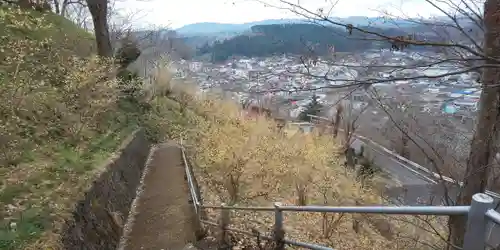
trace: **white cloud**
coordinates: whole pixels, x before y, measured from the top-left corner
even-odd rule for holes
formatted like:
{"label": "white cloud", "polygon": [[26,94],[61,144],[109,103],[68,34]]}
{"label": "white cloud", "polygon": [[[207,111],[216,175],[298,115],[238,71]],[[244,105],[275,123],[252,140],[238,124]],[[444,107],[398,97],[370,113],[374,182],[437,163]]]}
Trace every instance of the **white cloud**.
{"label": "white cloud", "polygon": [[[140,26],[152,25],[159,26],[168,26],[172,28],[177,28],[187,24],[201,22],[241,23],[268,19],[291,18],[298,17],[290,11],[272,7],[266,7],[263,2],[279,7],[283,7],[283,4],[279,5],[279,0],[263,0],[260,2],[257,0],[169,0],[125,0],[117,5],[123,12],[140,12],[137,16],[137,22],[141,24]],[[400,16],[427,16],[440,14],[437,10],[423,0],[339,0],[332,10],[331,14],[338,17],[359,16],[380,16],[382,11],[389,11],[395,15]],[[330,9],[332,0],[298,0],[299,4],[310,10],[314,11],[322,7],[325,11]],[[291,0],[294,4],[297,0]]]}

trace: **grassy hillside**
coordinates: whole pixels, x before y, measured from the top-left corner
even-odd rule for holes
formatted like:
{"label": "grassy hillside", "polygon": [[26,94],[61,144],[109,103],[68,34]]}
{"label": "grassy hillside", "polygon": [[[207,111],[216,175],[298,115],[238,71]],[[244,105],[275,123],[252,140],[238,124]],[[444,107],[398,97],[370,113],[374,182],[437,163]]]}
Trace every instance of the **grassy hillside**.
{"label": "grassy hillside", "polygon": [[84,191],[100,172],[101,164],[136,126],[137,122],[133,112],[125,112],[121,104],[119,84],[112,76],[114,71],[107,62],[92,56],[94,44],[92,35],[80,29],[64,18],[53,14],[22,10],[14,7],[0,7],[0,101],[0,132],[0,173],[2,177],[0,187],[0,249],[57,249],[57,235],[64,220]]}

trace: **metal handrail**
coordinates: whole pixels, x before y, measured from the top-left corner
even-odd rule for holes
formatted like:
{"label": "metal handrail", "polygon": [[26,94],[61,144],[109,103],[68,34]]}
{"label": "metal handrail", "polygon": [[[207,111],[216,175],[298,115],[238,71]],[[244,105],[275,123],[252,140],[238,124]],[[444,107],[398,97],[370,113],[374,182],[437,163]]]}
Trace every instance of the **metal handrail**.
{"label": "metal handrail", "polygon": [[[493,210],[494,206],[494,200],[491,196],[481,193],[475,194],[472,198],[472,202],[470,206],[367,206],[345,207],[319,206],[284,206],[279,203],[274,203],[274,207],[253,207],[227,206],[223,204],[219,206],[207,205],[202,205],[196,191],[193,176],[186,157],[182,138],[180,148],[181,148],[188,185],[193,203],[200,222],[208,225],[220,227],[223,237],[226,231],[230,231],[254,236],[256,234],[237,229],[228,227],[229,210],[273,211],[275,215],[274,227],[272,237],[261,235],[263,239],[271,240],[277,243],[276,249],[283,250],[285,244],[297,246],[317,250],[334,250],[330,248],[309,243],[292,241],[284,238],[285,233],[283,229],[283,212],[287,211],[300,212],[346,213],[362,213],[385,214],[414,215],[445,215],[449,216],[468,215],[467,228],[464,240],[463,250],[485,249],[486,243],[484,239],[486,234],[487,221],[490,220],[500,225],[500,213]],[[217,209],[221,211],[220,221],[221,225],[201,219],[200,208]],[[221,236],[221,240],[226,239]]]}
{"label": "metal handrail", "polygon": [[181,137],[180,142],[180,144],[182,157],[185,167],[185,171],[188,184],[188,187],[190,191],[192,202],[193,200],[193,205],[195,209],[196,214],[199,215],[199,211],[200,203],[196,191],[194,183],[192,173],[191,175],[191,170],[189,167],[185,153],[185,150],[183,144],[183,140]]}
{"label": "metal handrail", "polygon": [[[378,214],[387,214],[410,215],[467,215],[471,206],[351,206],[353,207],[345,206],[314,206],[310,205],[306,206],[282,206],[278,206],[281,211],[310,212],[314,212],[345,213],[355,213]],[[200,205],[201,208],[216,209],[236,210],[251,211],[274,211],[276,207],[251,207],[229,206]]]}
{"label": "metal handrail", "polygon": [[492,221],[499,225],[500,225],[500,213],[499,213],[496,211],[492,209],[491,209],[486,212],[486,217],[487,217]]}

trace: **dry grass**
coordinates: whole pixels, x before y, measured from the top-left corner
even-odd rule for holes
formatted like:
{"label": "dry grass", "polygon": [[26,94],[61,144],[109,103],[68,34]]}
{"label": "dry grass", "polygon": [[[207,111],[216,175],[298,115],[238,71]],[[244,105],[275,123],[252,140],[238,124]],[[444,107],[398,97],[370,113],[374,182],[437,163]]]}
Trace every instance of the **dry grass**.
{"label": "dry grass", "polygon": [[113,69],[109,63],[89,55],[93,45],[90,34],[80,30],[66,20],[50,13],[44,14],[11,7],[0,7],[0,99],[2,103],[0,109],[0,174],[3,178],[0,183],[0,216],[3,220],[0,224],[0,249],[48,249],[56,244],[58,231],[74,205],[102,169],[102,163],[120,143],[121,139],[133,130],[133,124],[129,124],[128,116],[120,111],[117,104],[120,92],[117,81],[112,77]]}
{"label": "dry grass", "polygon": [[[167,135],[171,138],[184,138],[187,142],[190,156],[195,166],[194,170],[203,192],[202,196],[206,204],[218,205],[222,203],[245,206],[272,206],[273,202],[280,202],[285,204],[346,206],[360,204],[384,204],[377,191],[369,187],[363,187],[355,179],[354,174],[341,166],[343,159],[340,146],[326,136],[299,133],[287,137],[277,130],[275,122],[262,118],[248,120],[243,116],[239,107],[233,103],[221,100],[219,95],[195,95],[192,85],[188,90],[178,85],[171,87],[172,95],[168,98],[156,98],[153,103],[156,114],[155,121],[160,121],[162,117],[169,117],[157,124],[159,133]],[[321,244],[340,249],[442,249],[443,243],[437,233],[444,232],[445,221],[434,217],[393,216],[307,213],[285,213],[286,238]],[[270,232],[273,222],[273,214],[262,212],[231,212],[231,226],[249,231],[254,228],[264,232]],[[207,211],[209,219],[216,221],[220,211]],[[170,81],[161,86],[172,85]]]}

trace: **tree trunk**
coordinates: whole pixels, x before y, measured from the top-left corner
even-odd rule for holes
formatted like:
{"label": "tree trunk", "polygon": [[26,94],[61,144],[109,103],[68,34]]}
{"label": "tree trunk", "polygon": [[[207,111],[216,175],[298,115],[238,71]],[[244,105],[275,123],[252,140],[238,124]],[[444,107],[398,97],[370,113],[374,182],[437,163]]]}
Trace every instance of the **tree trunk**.
{"label": "tree trunk", "polygon": [[337,105],[337,108],[333,124],[333,138],[337,138],[338,134],[338,132],[340,125],[341,121],[341,117],[343,110],[343,106],[339,105]]}
{"label": "tree trunk", "polygon": [[59,15],[61,14],[59,3],[59,0],[53,0],[54,8],[55,13]]}
{"label": "tree trunk", "polygon": [[[497,151],[497,145],[498,131],[500,119],[500,88],[498,84],[500,81],[500,68],[483,68],[482,75],[482,93],[480,99],[480,108],[474,136],[472,142],[469,158],[467,163],[466,174],[464,181],[464,186],[457,200],[457,205],[470,205],[473,194],[485,191],[487,184],[489,168],[494,162],[494,157]],[[500,10],[500,0],[486,0],[484,7],[484,24],[485,28],[484,41],[484,52],[487,57],[500,59],[500,22],[498,14]],[[449,226],[450,233],[449,239],[452,244],[460,248],[463,244],[467,218],[463,216],[450,217]],[[496,64],[495,60],[486,60],[485,64]],[[447,249],[456,249],[451,246]]]}
{"label": "tree trunk", "polygon": [[67,13],[67,8],[70,3],[69,0],[64,0],[62,3],[60,14],[62,16],[66,17]]}
{"label": "tree trunk", "polygon": [[401,146],[399,154],[403,157],[407,159],[410,159],[409,145],[409,137],[404,133],[402,133],[401,138]]}
{"label": "tree trunk", "polygon": [[113,52],[110,40],[109,29],[107,21],[107,17],[108,7],[107,9],[108,1],[106,0],[87,0],[87,4],[93,20],[95,34],[97,47],[98,55],[104,57],[112,57]]}

